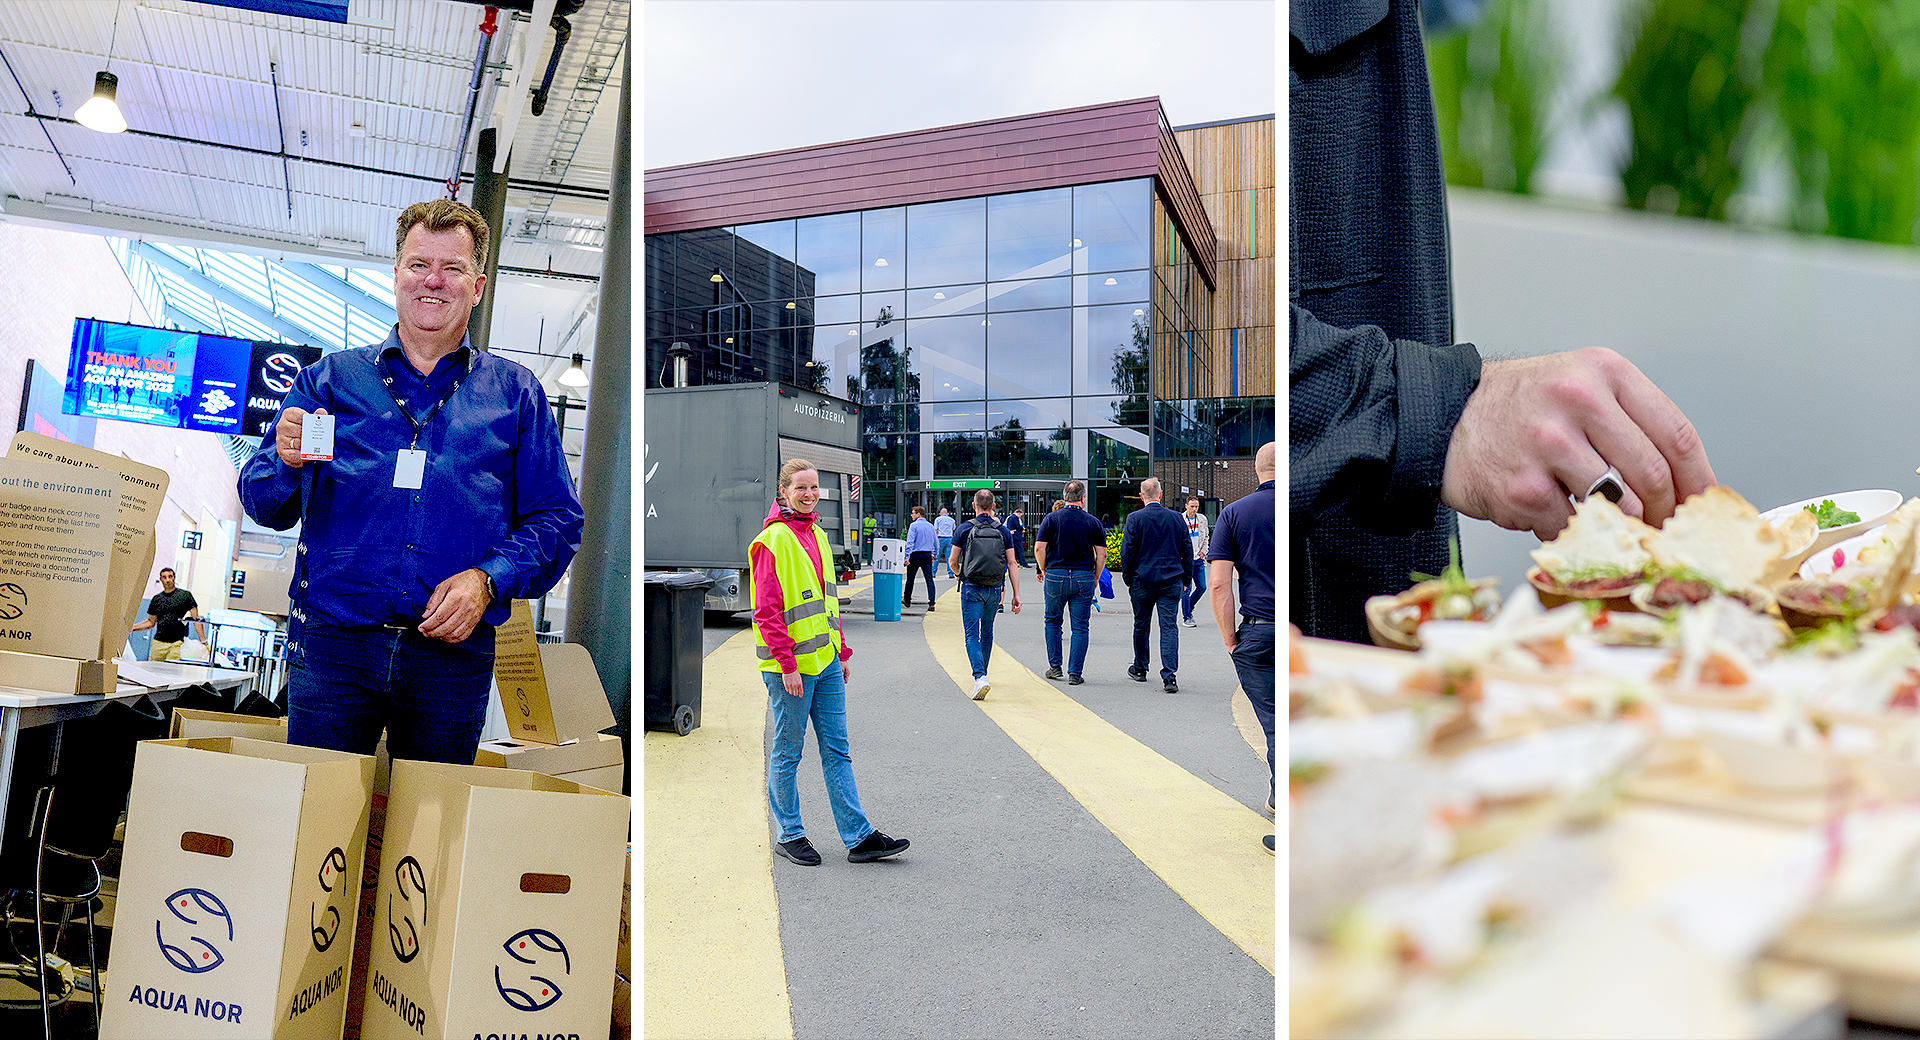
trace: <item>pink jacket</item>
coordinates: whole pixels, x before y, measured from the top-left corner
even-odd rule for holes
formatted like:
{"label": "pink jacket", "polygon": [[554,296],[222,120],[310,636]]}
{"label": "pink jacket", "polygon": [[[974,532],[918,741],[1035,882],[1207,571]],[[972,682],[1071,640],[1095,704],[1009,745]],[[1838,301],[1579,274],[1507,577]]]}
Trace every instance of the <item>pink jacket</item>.
{"label": "pink jacket", "polygon": [[[793,673],[798,669],[793,653],[794,641],[789,637],[784,616],[784,597],[771,553],[763,544],[750,545],[750,561],[754,591],[754,623],[783,673]],[[826,582],[822,554],[815,535],[815,514],[804,514],[792,520],[783,520],[780,504],[775,500],[762,526],[786,522],[807,551],[824,586]],[[852,649],[845,642],[843,629],[840,661],[851,659]]]}

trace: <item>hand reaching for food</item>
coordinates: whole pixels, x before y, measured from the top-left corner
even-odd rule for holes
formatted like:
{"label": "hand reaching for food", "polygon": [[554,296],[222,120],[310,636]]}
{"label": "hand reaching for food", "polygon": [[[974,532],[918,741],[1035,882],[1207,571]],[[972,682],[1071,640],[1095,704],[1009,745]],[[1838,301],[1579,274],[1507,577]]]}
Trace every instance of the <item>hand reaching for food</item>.
{"label": "hand reaching for food", "polygon": [[1516,530],[1531,530],[1544,541],[1558,534],[1573,512],[1568,496],[1587,489],[1612,466],[1627,484],[1619,503],[1622,511],[1657,527],[1672,515],[1678,502],[1716,483],[1705,449],[1685,415],[1640,370],[1611,350],[1590,348],[1578,351],[1485,363],[1478,387],[1468,399],[1451,438],[1443,476],[1441,500],[1459,512]]}

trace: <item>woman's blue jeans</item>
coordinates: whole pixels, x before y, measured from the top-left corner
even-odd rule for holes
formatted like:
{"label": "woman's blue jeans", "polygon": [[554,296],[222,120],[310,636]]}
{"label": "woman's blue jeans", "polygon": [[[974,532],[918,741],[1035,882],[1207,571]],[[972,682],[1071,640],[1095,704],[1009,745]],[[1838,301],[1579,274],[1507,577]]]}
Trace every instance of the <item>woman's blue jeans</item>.
{"label": "woman's blue jeans", "polygon": [[768,773],[768,792],[781,843],[805,836],[799,810],[796,774],[802,757],[807,721],[811,718],[821,757],[826,789],[840,838],[850,850],[874,830],[862,810],[852,769],[846,715],[846,684],[842,666],[837,659],[817,676],[801,676],[803,692],[798,698],[784,691],[781,672],[760,672],[769,692],[773,734]]}
{"label": "woman's blue jeans", "polygon": [[1068,611],[1071,615],[1071,641],[1067,656],[1066,672],[1071,675],[1081,674],[1088,651],[1090,618],[1095,592],[1095,579],[1092,569],[1070,569],[1056,566],[1046,569],[1043,585],[1045,605],[1043,623],[1048,660],[1050,668],[1059,668],[1062,662],[1062,615]]}

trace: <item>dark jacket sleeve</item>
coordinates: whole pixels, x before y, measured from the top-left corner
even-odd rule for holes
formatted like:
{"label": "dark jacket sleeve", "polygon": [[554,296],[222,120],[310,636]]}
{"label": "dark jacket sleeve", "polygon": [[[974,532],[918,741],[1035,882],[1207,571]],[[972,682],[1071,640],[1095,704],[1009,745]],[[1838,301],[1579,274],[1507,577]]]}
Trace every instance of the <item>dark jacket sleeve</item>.
{"label": "dark jacket sleeve", "polygon": [[1480,376],[1481,359],[1472,344],[1434,345],[1391,339],[1377,326],[1336,327],[1322,322],[1295,303],[1290,313],[1290,516],[1310,517],[1345,502],[1352,517],[1365,518],[1387,533],[1432,525],[1452,431]]}

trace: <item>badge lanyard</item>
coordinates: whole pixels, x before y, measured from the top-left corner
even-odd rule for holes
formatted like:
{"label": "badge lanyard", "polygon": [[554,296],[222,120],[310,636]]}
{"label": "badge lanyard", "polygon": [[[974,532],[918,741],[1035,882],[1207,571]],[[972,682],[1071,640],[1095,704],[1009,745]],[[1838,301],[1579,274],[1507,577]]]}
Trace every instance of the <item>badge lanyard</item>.
{"label": "badge lanyard", "polygon": [[393,378],[382,367],[381,376],[382,382],[398,410],[408,419],[413,429],[413,437],[409,448],[398,450],[393,487],[417,490],[423,485],[426,453],[417,448],[419,438],[425,427],[430,424],[444,404],[455,396],[472,369],[472,353],[470,348],[461,377],[456,379],[446,396],[438,399],[422,418],[417,419],[393,391]]}

